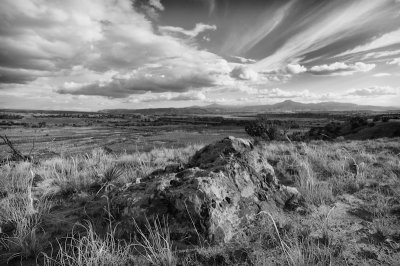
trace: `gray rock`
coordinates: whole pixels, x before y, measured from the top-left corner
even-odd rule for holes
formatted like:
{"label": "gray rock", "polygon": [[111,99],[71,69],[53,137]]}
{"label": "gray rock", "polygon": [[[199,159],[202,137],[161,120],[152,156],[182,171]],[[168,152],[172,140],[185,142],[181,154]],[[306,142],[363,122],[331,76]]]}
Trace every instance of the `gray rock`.
{"label": "gray rock", "polygon": [[167,217],[172,239],[181,241],[185,241],[189,244],[194,244],[205,240],[215,243],[225,243],[231,240],[235,234],[255,218],[260,211],[265,211],[276,206],[275,202],[284,206],[290,201],[301,197],[296,189],[278,185],[273,168],[254,150],[250,141],[229,137],[203,148],[192,157],[185,170],[175,173],[160,173],[160,175],[145,179],[142,183],[132,185],[125,189],[113,191],[110,195],[111,208],[113,216],[121,223],[119,233],[128,236],[134,232],[134,221],[140,226],[150,220],[163,217]]}
{"label": "gray rock", "polygon": [[211,166],[222,165],[233,156],[237,156],[245,152],[247,152],[253,149],[253,143],[249,140],[245,139],[237,138],[230,136],[219,141],[213,144],[206,146],[197,152],[194,155],[189,162],[188,167],[194,167],[207,168]]}

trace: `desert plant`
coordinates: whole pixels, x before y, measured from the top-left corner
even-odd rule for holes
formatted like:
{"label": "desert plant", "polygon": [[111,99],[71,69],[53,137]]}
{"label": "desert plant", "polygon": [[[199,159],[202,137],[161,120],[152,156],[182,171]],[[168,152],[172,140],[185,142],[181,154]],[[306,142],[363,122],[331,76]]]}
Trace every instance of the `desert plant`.
{"label": "desert plant", "polygon": [[102,181],[103,183],[110,182],[117,179],[123,175],[124,173],[124,169],[120,166],[116,165],[110,166],[112,167],[107,168],[102,177]]}

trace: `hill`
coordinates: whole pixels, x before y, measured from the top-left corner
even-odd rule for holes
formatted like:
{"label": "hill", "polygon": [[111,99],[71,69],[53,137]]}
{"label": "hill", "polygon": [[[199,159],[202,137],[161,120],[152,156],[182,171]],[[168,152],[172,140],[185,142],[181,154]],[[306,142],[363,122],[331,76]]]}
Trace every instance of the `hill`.
{"label": "hill", "polygon": [[374,139],[388,137],[388,138],[393,137],[399,137],[400,135],[400,122],[396,121],[392,122],[388,122],[384,123],[385,122],[377,123],[375,126],[371,127],[366,127],[362,129],[355,133],[347,135],[345,138],[347,139],[356,140],[361,140]]}

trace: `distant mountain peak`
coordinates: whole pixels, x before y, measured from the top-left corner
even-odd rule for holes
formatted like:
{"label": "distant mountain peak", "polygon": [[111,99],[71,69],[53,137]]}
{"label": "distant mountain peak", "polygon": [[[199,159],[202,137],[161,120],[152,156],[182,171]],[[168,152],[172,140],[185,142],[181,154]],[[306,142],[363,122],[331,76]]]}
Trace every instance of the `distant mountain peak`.
{"label": "distant mountain peak", "polygon": [[205,106],[194,106],[182,108],[167,108],[120,110],[104,110],[107,112],[120,112],[152,114],[157,113],[164,113],[189,114],[211,114],[238,113],[242,112],[247,113],[257,113],[280,112],[327,112],[334,111],[332,112],[343,111],[386,111],[399,109],[394,107],[373,106],[365,105],[359,105],[351,103],[333,102],[305,103],[297,102],[289,99],[282,102],[269,105],[246,106],[224,105],[215,103]]}

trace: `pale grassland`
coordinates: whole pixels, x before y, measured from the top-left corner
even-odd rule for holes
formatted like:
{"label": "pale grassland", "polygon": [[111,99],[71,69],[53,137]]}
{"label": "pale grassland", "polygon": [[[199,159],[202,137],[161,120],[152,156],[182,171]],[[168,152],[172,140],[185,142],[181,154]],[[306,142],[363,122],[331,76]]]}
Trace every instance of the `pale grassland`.
{"label": "pale grassland", "polygon": [[[329,211],[317,217],[311,213],[304,216],[292,211],[260,215],[258,223],[239,236],[233,243],[222,247],[204,246],[185,251],[177,251],[170,239],[168,228],[164,223],[149,224],[145,231],[137,230],[141,238],[129,243],[116,239],[111,226],[106,234],[99,234],[91,224],[80,221],[86,226],[83,233],[59,236],[59,246],[52,252],[45,240],[46,228],[42,228],[42,218],[52,211],[52,206],[68,201],[69,196],[81,193],[96,193],[110,186],[123,186],[170,164],[186,164],[189,158],[201,145],[194,145],[179,149],[155,149],[149,152],[113,155],[98,149],[89,154],[70,157],[58,157],[42,161],[36,164],[25,162],[4,164],[0,169],[0,224],[10,225],[13,229],[12,233],[0,233],[0,252],[6,260],[16,258],[37,260],[46,265],[165,265],[215,265],[243,265],[346,265],[348,259],[342,252],[344,243],[328,223]],[[369,141],[291,143],[283,142],[260,143],[256,147],[260,157],[272,165],[279,178],[298,188],[312,213],[325,206],[328,211],[342,194],[351,194],[366,203],[361,207],[374,215],[369,225],[385,236],[395,220],[390,214],[392,205],[400,204],[400,139]],[[321,233],[317,239],[312,234],[317,231]],[[368,259],[360,257],[358,262],[363,263]],[[36,183],[35,177],[40,177],[40,182]],[[244,255],[236,255],[239,249]]]}

